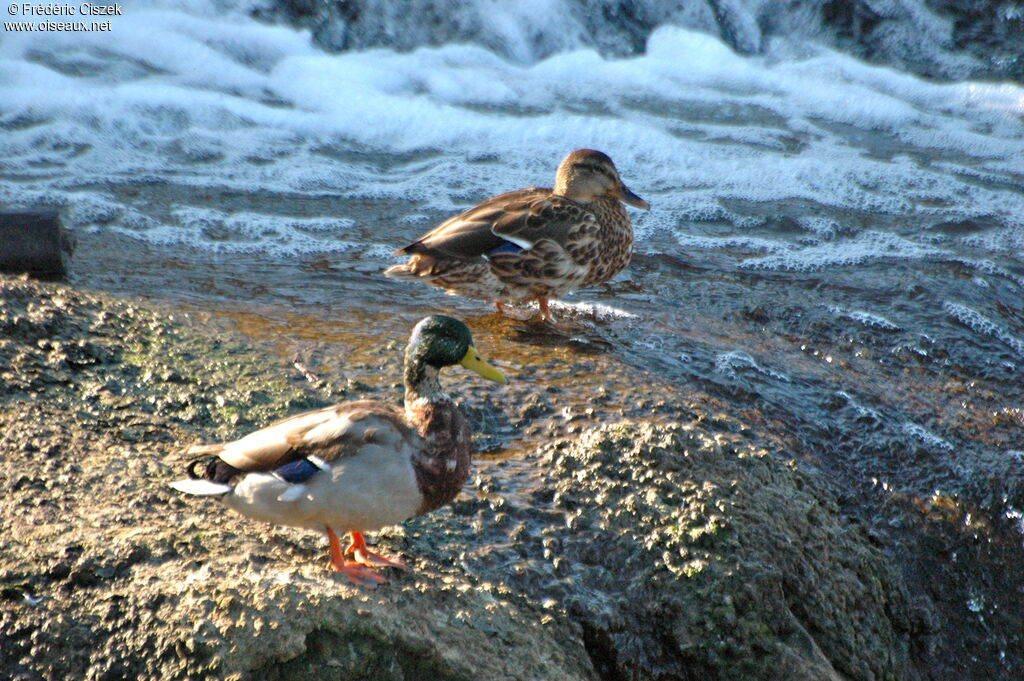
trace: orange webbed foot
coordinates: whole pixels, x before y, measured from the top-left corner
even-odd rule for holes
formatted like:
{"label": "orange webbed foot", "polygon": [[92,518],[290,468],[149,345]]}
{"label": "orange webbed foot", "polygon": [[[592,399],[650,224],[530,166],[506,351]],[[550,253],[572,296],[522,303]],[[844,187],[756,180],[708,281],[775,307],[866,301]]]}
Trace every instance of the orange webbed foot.
{"label": "orange webbed foot", "polygon": [[332,570],[343,573],[351,584],[373,590],[378,584],[385,582],[386,578],[365,567],[366,563],[345,560],[341,548],[338,538],[332,528],[325,527],[330,542],[330,559],[328,565]]}
{"label": "orange webbed foot", "polygon": [[329,565],[334,571],[342,573],[351,584],[369,589],[373,589],[379,584],[386,582],[386,578],[361,564],[354,561],[344,561],[339,565],[330,560]]}
{"label": "orange webbed foot", "polygon": [[391,558],[369,551],[361,532],[350,532],[351,542],[344,553],[353,553],[355,563],[371,567],[393,567],[403,569],[407,566],[402,561],[396,558]]}

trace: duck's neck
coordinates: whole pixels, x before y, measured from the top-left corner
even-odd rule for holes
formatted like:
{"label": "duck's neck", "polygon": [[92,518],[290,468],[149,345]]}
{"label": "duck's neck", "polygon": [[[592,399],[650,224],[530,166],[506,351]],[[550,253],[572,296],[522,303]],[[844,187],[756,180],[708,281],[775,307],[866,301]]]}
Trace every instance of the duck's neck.
{"label": "duck's neck", "polygon": [[629,262],[631,255],[633,235],[629,217],[620,201],[612,197],[603,197],[585,205],[597,218],[599,228],[599,257],[590,263],[587,276],[577,285],[582,288],[606,281],[623,269]]}
{"label": "duck's neck", "polygon": [[424,513],[446,504],[457,495],[468,476],[472,450],[471,433],[463,415],[448,395],[441,391],[436,368],[407,356],[405,374],[405,410],[407,420],[424,440],[423,446],[414,455],[413,464],[418,484],[423,500],[418,512]]}
{"label": "duck's neck", "polygon": [[631,233],[631,225],[628,214],[623,204],[616,198],[608,196],[603,196],[588,204],[587,208],[597,217],[599,224],[603,230],[625,231]]}
{"label": "duck's neck", "polygon": [[410,404],[418,402],[437,402],[450,399],[441,389],[438,377],[438,369],[420,360],[416,355],[406,357],[404,373],[405,401],[407,413]]}

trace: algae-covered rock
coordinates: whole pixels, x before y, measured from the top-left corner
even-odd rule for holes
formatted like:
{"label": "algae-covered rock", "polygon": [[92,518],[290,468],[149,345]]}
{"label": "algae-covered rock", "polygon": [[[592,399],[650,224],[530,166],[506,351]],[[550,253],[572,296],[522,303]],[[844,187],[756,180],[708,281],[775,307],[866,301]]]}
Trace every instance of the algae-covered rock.
{"label": "algae-covered rock", "polygon": [[831,496],[795,467],[737,435],[710,432],[697,423],[671,426],[625,423],[589,430],[575,442],[560,442],[543,450],[536,461],[551,482],[534,493],[537,508],[494,502],[463,525],[464,538],[482,527],[488,548],[463,557],[467,569],[488,580],[503,578],[517,591],[530,594],[583,624],[588,649],[605,678],[678,679],[907,679],[909,641],[906,597],[895,574],[860,526],[843,518]]}
{"label": "algae-covered rock", "polygon": [[720,416],[659,425],[642,421],[582,426],[578,438],[548,443],[519,462],[525,476],[507,496],[489,461],[477,462],[477,487],[447,508],[378,534],[376,544],[409,560],[409,571],[388,570],[389,582],[372,592],[355,588],[325,569],[324,540],[312,532],[267,526],[225,512],[215,501],[179,497],[166,484],[180,475],[182,443],[237,434],[271,419],[344,396],[344,388],[314,391],[286,364],[216,330],[151,309],[63,287],[0,278],[0,488],[0,510],[9,526],[0,536],[0,677],[16,679],[662,679],[908,679],[909,626],[905,593],[881,552],[859,526],[845,519],[821,482],[767,448],[751,429]]}
{"label": "algae-covered rock", "polygon": [[0,536],[0,677],[7,679],[398,679],[590,679],[594,676],[576,624],[547,616],[544,610],[497,584],[483,591],[457,573],[426,561],[372,594],[355,588],[326,569],[324,541],[310,532],[265,526],[226,513],[217,503],[181,498],[166,485],[181,474],[180,442],[240,430],[289,410],[318,406],[322,400],[234,340],[155,311],[63,287],[41,286],[23,279],[0,279],[0,378],[0,510],[7,526]]}

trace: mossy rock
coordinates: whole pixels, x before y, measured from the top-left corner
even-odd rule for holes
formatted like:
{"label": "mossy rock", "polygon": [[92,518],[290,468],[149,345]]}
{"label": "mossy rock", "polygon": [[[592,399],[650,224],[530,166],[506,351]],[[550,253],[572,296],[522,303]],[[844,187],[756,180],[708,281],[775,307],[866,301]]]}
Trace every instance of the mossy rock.
{"label": "mossy rock", "polygon": [[[580,623],[595,667],[607,679],[907,679],[910,642],[907,597],[897,574],[861,526],[845,517],[819,481],[783,458],[722,429],[708,430],[700,424],[668,425],[628,422],[588,430],[576,441],[559,441],[542,450],[534,464],[549,482],[532,493],[537,506],[503,502],[457,502],[443,550],[462,553],[462,565],[480,579],[500,581]],[[467,537],[484,534],[487,550],[465,552]],[[417,520],[406,525],[415,543]]]}
{"label": "mossy rock", "polygon": [[594,679],[577,624],[549,618],[543,609],[499,586],[482,591],[444,563],[418,562],[376,592],[361,591],[326,569],[325,542],[311,532],[262,525],[226,512],[218,503],[182,497],[166,485],[182,474],[181,444],[220,434],[228,436],[287,412],[322,405],[326,399],[289,377],[281,361],[216,330],[169,313],[70,288],[0,277],[0,369],[4,382],[0,397],[0,511],[8,524],[0,535],[0,677],[13,680],[226,679],[353,680]]}
{"label": "mossy rock", "polygon": [[530,481],[519,493],[464,496],[447,508],[377,535],[383,551],[406,555],[410,571],[389,571],[389,583],[372,593],[356,589],[324,569],[324,541],[311,532],[266,526],[224,512],[216,502],[182,498],[166,487],[181,472],[181,444],[214,436],[230,436],[289,412],[321,405],[339,393],[316,392],[281,368],[286,363],[223,333],[169,313],[65,287],[0,278],[0,484],[0,511],[10,524],[0,538],[0,674],[11,679],[419,679],[899,679],[907,677],[906,597],[881,553],[860,526],[845,519],[820,479],[801,471],[727,416],[668,426],[639,421],[585,428],[577,439],[552,442],[527,456]]}

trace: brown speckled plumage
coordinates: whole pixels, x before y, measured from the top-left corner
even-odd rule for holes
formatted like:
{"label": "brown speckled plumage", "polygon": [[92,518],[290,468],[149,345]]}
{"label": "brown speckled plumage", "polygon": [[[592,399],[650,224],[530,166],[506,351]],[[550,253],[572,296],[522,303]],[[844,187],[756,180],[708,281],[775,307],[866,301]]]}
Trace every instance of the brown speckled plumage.
{"label": "brown speckled plumage", "polygon": [[531,187],[495,196],[450,219],[394,254],[410,256],[408,262],[388,268],[384,275],[397,279],[424,282],[452,294],[500,303],[519,303],[562,296],[573,290],[609,280],[629,263],[633,239],[632,225],[622,201],[644,208],[648,205],[623,184],[610,158],[598,151],[584,149],[571,152],[558,167],[554,189]]}

